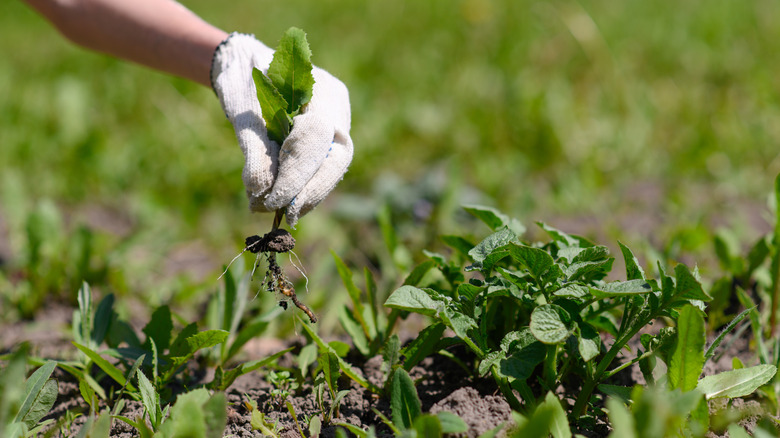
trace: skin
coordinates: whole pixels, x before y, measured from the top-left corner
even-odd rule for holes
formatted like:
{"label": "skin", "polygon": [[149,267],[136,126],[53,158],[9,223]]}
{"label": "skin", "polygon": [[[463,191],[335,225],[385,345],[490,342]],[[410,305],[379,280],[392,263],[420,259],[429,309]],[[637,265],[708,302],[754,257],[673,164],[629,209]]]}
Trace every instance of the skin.
{"label": "skin", "polygon": [[170,0],[24,0],[46,18],[68,39],[81,46],[191,80],[210,87],[210,72],[212,56],[216,48],[229,34],[209,24],[177,2]]}

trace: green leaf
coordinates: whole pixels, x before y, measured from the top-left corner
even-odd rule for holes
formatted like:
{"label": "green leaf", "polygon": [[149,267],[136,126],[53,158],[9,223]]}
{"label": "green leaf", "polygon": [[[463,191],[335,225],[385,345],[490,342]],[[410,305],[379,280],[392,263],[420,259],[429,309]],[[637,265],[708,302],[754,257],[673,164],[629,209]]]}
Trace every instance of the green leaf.
{"label": "green leaf", "polygon": [[211,347],[225,342],[229,334],[226,330],[206,330],[187,337],[183,340],[183,350],[177,351],[178,355],[173,357],[191,356],[200,349]]}
{"label": "green leaf", "polygon": [[319,363],[324,375],[326,382],[331,393],[331,397],[334,397],[336,392],[338,389],[338,380],[340,376],[340,368],[339,357],[334,353],[326,350],[319,358]]}
{"label": "green leaf", "polygon": [[159,425],[161,420],[157,414],[161,411],[159,395],[158,394],[151,383],[140,369],[136,373],[140,392],[141,394],[141,401],[149,417],[151,424],[155,427]]}
{"label": "green leaf", "polygon": [[598,286],[590,286],[590,293],[596,298],[620,297],[628,295],[640,294],[644,294],[652,292],[652,289],[649,283],[644,280],[636,279],[633,280],[613,282]]}
{"label": "green leaf", "polygon": [[404,369],[399,369],[394,372],[391,387],[391,410],[393,422],[396,426],[403,430],[411,428],[415,419],[421,414],[421,404],[414,384],[408,373]]}
{"label": "green leaf", "polygon": [[421,415],[416,417],[413,423],[413,429],[416,433],[418,437],[423,437],[438,438],[443,436],[443,433],[440,421],[437,417],[429,414]]}
{"label": "green leaf", "polygon": [[80,330],[78,334],[81,342],[88,343],[92,337],[92,320],[93,316],[92,311],[92,304],[93,304],[90,287],[87,282],[83,282],[81,287],[78,292],[79,316]]}
{"label": "green leaf", "polygon": [[[45,387],[50,377],[57,365],[56,361],[48,361],[36,370],[25,383],[24,399],[14,420],[14,422],[24,421],[28,428],[33,427],[42,416],[37,418],[34,422],[30,423],[24,419],[31,415],[31,411],[37,413],[44,402],[48,402],[48,391]],[[10,384],[21,382],[8,382]]]}
{"label": "green leaf", "polygon": [[460,434],[468,432],[468,426],[465,421],[455,414],[447,411],[441,411],[435,414],[441,425],[441,429],[444,434]]}
{"label": "green leaf", "polygon": [[253,69],[253,78],[256,86],[257,94],[261,109],[263,119],[265,120],[269,139],[281,145],[289,134],[293,122],[286,112],[288,104],[282,95],[275,87],[270,79],[257,69]]}
{"label": "green leaf", "polygon": [[426,357],[430,355],[435,351],[437,343],[441,338],[446,327],[444,324],[438,322],[428,326],[420,332],[416,339],[415,339],[404,348],[402,352],[405,357],[403,368],[408,371]]}
{"label": "green leaf", "polygon": [[641,267],[638,260],[630,249],[622,243],[618,242],[620,248],[624,258],[626,269],[626,280],[645,280],[645,275],[644,271]]}
{"label": "green leaf", "polygon": [[704,394],[707,399],[722,397],[733,398],[740,397],[744,397],[751,394],[759,387],[767,383],[775,376],[777,369],[774,365],[764,364],[751,367],[722,372],[718,374],[705,377],[698,382],[697,388]]}
{"label": "green leaf", "polygon": [[624,403],[629,403],[631,400],[631,396],[632,388],[630,387],[616,385],[606,384],[599,384],[598,387],[599,391],[612,398],[616,398]]}
{"label": "green leaf", "polygon": [[512,243],[508,247],[510,253],[513,259],[527,269],[533,278],[538,280],[542,280],[544,275],[555,263],[551,255],[545,251],[541,249],[523,245]]}
{"label": "green leaf", "polygon": [[95,313],[93,332],[91,333],[93,345],[97,347],[104,341],[107,334],[114,315],[113,310],[114,298],[114,294],[108,294],[101,300]]}
{"label": "green leaf", "polygon": [[227,362],[242,350],[241,349],[246,343],[262,334],[267,328],[272,318],[279,314],[284,310],[280,307],[276,306],[271,311],[252,319],[242,328],[239,331],[232,342],[225,357],[222,361],[223,364]]}
{"label": "green leaf", "polygon": [[483,222],[493,231],[505,226],[517,235],[521,235],[527,230],[519,221],[508,216],[493,208],[479,205],[464,205],[463,208],[468,212]]}
{"label": "green leaf", "polygon": [[[363,377],[359,375],[352,370],[351,365],[339,357],[339,364],[343,373],[360,385],[372,392],[378,394],[382,392],[380,388],[373,384]],[[329,344],[325,343],[309,325],[299,319],[303,328],[316,344],[323,350],[332,352],[338,356],[337,352]]]}
{"label": "green leaf", "polygon": [[363,318],[364,313],[361,298],[362,292],[355,284],[353,280],[353,276],[351,271],[343,262],[333,250],[332,255],[336,264],[337,270],[342,281],[345,286],[353,304],[353,311],[352,313],[357,322],[363,327],[364,333],[368,334],[368,329]]}
{"label": "green leaf", "polygon": [[505,226],[487,237],[468,252],[475,263],[466,269],[471,270],[477,269],[488,273],[497,262],[509,254],[505,246],[517,238],[516,234]]}
{"label": "green leaf", "polygon": [[[21,422],[31,429],[50,411],[56,401],[58,394],[58,382],[52,378],[44,381],[43,386],[34,393],[27,391],[27,396],[33,396],[32,402],[26,410],[24,415],[19,416],[23,411],[22,409],[17,416]],[[26,396],[24,410],[29,399]]]}
{"label": "green leaf", "polygon": [[224,373],[222,380],[216,387],[215,389],[222,391],[226,390],[239,376],[243,375],[270,364],[276,361],[280,357],[293,349],[294,347],[285,349],[263,359],[242,363],[234,368]]}
{"label": "green leaf", "polygon": [[747,317],[754,308],[750,308],[743,311],[729,322],[729,324],[720,332],[716,338],[708,348],[705,354],[705,362],[715,355],[715,351],[720,344],[728,333],[732,331],[743,319]]}
{"label": "green leaf", "polygon": [[150,350],[150,339],[153,339],[159,351],[161,352],[170,346],[171,336],[173,328],[173,324],[169,307],[164,305],[159,307],[154,311],[148,324],[141,330],[146,334],[147,338],[144,344],[144,349]]}
{"label": "green leaf", "polygon": [[609,436],[612,438],[633,438],[637,437],[634,419],[630,412],[622,402],[610,397],[607,401],[608,415],[610,420],[610,424],[613,429]]}
{"label": "green leaf", "polygon": [[669,384],[671,389],[679,388],[685,392],[696,388],[697,384],[704,362],[705,326],[702,312],[692,305],[686,305],[680,310],[677,322],[677,342],[670,360],[668,372]]}
{"label": "green leaf", "polygon": [[369,342],[363,329],[356,320],[353,312],[346,306],[342,306],[338,315],[338,319],[344,329],[350,337],[354,346],[355,346],[362,355],[368,356],[370,352]]}
{"label": "green leaf", "polygon": [[530,377],[537,365],[541,363],[544,359],[546,354],[546,349],[542,343],[535,341],[535,342],[519,350],[514,351],[511,355],[506,358],[499,361],[499,371],[502,375],[524,381]]}
{"label": "green leaf", "polygon": [[587,362],[599,355],[600,351],[600,339],[597,332],[591,328],[585,323],[580,323],[580,332],[577,336],[578,344],[578,350],[583,360]]}
{"label": "green leaf", "polygon": [[225,393],[217,392],[210,397],[202,406],[205,419],[205,438],[219,438],[223,437],[227,423],[227,409],[228,405]]}
{"label": "green leaf", "polygon": [[268,77],[288,105],[285,110],[288,114],[293,115],[299,111],[302,106],[309,102],[312,97],[314,79],[312,74],[311,53],[304,30],[292,27],[285,32],[275,52],[267,73]]}
{"label": "green leaf", "polygon": [[559,400],[555,394],[550,391],[546,395],[544,400],[537,409],[550,409],[553,413],[550,424],[550,433],[555,438],[571,438],[572,436],[566,414]]}
{"label": "green leaf", "polygon": [[96,352],[83,345],[73,342],[76,347],[83,352],[99,367],[110,377],[115,381],[121,385],[125,385],[127,383],[124,374],[112,364],[102,357]]}
{"label": "green leaf", "polygon": [[409,275],[405,278],[403,285],[417,286],[423,278],[426,273],[436,266],[436,262],[432,260],[426,260],[420,264],[415,267]]}
{"label": "green leaf", "polygon": [[574,329],[574,325],[571,317],[568,312],[558,305],[552,304],[545,304],[535,308],[532,313],[529,327],[535,338],[541,342],[547,344],[561,344],[565,342],[572,333]]}
{"label": "green leaf", "polygon": [[682,264],[678,264],[675,268],[676,285],[675,286],[674,297],[677,299],[689,299],[705,301],[710,301],[712,298],[703,290],[701,285],[688,268],[688,267]]}
{"label": "green leaf", "polygon": [[468,253],[475,245],[474,243],[460,236],[454,235],[443,235],[439,237],[446,245],[454,249],[463,256],[468,257]]}
{"label": "green leaf", "polygon": [[435,300],[425,290],[410,286],[402,286],[397,289],[389,296],[384,305],[388,307],[400,310],[414,312],[429,316],[434,316],[443,304],[439,301]]}
{"label": "green leaf", "polygon": [[465,340],[469,338],[468,332],[472,329],[478,328],[476,321],[467,315],[448,308],[445,308],[443,312],[440,313],[441,320],[448,327],[453,330],[458,337]]}

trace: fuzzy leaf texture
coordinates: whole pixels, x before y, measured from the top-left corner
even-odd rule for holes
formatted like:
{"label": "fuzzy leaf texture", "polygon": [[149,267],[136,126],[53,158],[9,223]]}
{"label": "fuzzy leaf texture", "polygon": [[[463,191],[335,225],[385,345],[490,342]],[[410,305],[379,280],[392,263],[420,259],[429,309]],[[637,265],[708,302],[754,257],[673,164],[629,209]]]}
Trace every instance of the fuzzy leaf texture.
{"label": "fuzzy leaf texture", "polygon": [[307,41],[305,32],[299,28],[291,27],[285,33],[281,39],[268,70],[268,77],[287,103],[286,113],[291,116],[297,114],[301,107],[311,100],[314,82],[311,60],[312,54]]}

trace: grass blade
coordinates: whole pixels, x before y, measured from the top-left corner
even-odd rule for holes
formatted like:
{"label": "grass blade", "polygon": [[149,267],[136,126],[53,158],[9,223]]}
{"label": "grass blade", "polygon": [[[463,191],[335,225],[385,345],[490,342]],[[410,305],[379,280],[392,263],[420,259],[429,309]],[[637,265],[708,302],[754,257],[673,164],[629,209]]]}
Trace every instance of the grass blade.
{"label": "grass blade", "polygon": [[74,345],[85,354],[99,367],[108,375],[118,383],[123,386],[127,384],[127,380],[121,371],[94,351],[83,345],[73,342]]}
{"label": "grass blade", "polygon": [[704,355],[705,363],[712,357],[715,355],[715,351],[721,343],[727,334],[733,330],[742,320],[746,318],[749,314],[756,307],[752,307],[743,311],[738,315],[720,332],[716,338],[708,348]]}

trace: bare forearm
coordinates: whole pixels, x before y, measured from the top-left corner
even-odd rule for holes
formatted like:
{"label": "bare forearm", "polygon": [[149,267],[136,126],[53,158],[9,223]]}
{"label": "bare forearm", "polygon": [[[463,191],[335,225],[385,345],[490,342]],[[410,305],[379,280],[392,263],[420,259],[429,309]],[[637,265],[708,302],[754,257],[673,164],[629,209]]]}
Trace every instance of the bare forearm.
{"label": "bare forearm", "polygon": [[171,0],[24,0],[56,26],[62,34],[74,42],[85,47],[138,63],[210,86],[209,75],[212,54],[217,45],[227,37],[227,33],[205,22],[183,6]]}

